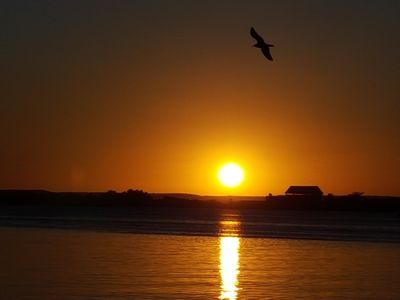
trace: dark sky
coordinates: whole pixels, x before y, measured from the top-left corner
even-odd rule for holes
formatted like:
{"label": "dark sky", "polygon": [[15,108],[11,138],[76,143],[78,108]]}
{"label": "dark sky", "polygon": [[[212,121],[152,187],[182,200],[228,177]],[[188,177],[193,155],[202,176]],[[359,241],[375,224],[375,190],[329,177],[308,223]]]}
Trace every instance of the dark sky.
{"label": "dark sky", "polygon": [[[1,57],[0,188],[42,188],[54,190],[96,190],[140,188],[153,192],[186,192],[204,194],[248,194],[283,193],[288,185],[300,184],[320,185],[324,192],[341,194],[359,191],[374,194],[400,195],[400,1],[304,1],[154,1],[2,1],[0,5]],[[222,188],[214,177],[218,167],[226,161],[236,161],[246,170],[246,180],[241,187],[231,191]],[[272,50],[274,62],[267,61],[252,45],[255,41],[248,35],[251,25],[275,46]]]}

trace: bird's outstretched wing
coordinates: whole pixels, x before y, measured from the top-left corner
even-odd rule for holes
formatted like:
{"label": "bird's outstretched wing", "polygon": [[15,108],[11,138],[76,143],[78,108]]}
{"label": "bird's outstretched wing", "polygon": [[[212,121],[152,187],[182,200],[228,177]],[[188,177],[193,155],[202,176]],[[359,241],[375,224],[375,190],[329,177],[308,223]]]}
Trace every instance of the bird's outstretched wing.
{"label": "bird's outstretched wing", "polygon": [[253,38],[257,40],[257,42],[263,43],[264,41],[262,37],[257,33],[253,27],[251,27],[250,32],[250,33]]}
{"label": "bird's outstretched wing", "polygon": [[268,60],[273,61],[273,59],[269,49],[269,47],[263,47],[261,50],[264,55]]}

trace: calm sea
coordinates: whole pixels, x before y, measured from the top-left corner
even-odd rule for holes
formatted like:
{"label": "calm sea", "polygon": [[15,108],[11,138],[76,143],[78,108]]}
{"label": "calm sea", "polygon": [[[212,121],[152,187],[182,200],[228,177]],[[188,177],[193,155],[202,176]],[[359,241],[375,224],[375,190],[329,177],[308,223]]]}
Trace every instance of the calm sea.
{"label": "calm sea", "polygon": [[63,213],[55,211],[34,215],[30,209],[26,214],[13,214],[11,209],[0,213],[0,299],[231,299],[400,299],[400,229],[398,216],[389,214],[270,212],[216,210],[211,213],[191,210],[168,212],[143,211],[139,213],[95,212],[88,214],[67,213],[64,208]]}

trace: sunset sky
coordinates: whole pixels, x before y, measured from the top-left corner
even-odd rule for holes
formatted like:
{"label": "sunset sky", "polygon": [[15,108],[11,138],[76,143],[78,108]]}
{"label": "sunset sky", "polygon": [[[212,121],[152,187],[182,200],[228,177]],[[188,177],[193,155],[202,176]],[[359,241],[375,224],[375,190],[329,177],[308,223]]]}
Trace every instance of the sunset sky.
{"label": "sunset sky", "polygon": [[[234,1],[143,0],[139,1],[2,1],[0,5],[1,80],[0,123],[0,188],[29,188],[59,191],[100,191],[136,188],[152,192],[181,192],[208,195],[248,195],[283,194],[289,185],[319,185],[324,193],[347,194],[355,191],[384,195],[400,195],[400,0],[322,1],[318,0]],[[237,162],[246,171],[243,185],[234,189],[224,188],[217,180],[218,168],[227,161]],[[256,47],[249,33],[251,25],[275,47],[271,49],[274,61],[267,61]]]}

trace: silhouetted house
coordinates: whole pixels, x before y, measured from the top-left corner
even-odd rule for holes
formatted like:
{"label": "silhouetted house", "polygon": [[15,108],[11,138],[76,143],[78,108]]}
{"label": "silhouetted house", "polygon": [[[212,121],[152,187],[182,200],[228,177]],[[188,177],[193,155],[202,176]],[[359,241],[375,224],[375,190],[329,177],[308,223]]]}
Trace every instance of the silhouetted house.
{"label": "silhouetted house", "polygon": [[317,198],[317,197],[320,198],[322,197],[323,193],[319,187],[317,186],[290,186],[285,193],[288,196],[303,196]]}

